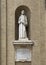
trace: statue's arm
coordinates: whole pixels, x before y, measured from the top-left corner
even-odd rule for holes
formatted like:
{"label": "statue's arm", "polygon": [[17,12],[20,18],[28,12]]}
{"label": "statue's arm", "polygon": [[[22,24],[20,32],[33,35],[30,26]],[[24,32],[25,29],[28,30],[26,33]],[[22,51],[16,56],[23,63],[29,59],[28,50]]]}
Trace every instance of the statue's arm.
{"label": "statue's arm", "polygon": [[25,15],[25,25],[28,25],[27,18]]}
{"label": "statue's arm", "polygon": [[22,23],[23,25],[24,23],[25,22],[20,19],[22,19],[21,15],[18,20],[18,24]]}

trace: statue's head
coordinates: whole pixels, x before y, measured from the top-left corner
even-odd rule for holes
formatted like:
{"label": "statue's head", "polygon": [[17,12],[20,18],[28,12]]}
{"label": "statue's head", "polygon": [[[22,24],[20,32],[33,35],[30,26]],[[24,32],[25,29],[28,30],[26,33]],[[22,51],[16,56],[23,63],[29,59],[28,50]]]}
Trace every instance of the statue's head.
{"label": "statue's head", "polygon": [[23,11],[22,9],[21,14],[24,14],[24,10]]}

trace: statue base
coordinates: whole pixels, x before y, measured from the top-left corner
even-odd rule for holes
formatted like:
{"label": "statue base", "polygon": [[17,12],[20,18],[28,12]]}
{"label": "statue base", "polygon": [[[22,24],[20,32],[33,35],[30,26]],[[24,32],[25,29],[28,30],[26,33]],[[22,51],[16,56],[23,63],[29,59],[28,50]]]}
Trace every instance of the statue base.
{"label": "statue base", "polygon": [[20,40],[15,40],[13,43],[15,50],[15,62],[31,62],[32,54],[32,47],[34,44],[35,43],[31,40],[25,39],[18,39]]}

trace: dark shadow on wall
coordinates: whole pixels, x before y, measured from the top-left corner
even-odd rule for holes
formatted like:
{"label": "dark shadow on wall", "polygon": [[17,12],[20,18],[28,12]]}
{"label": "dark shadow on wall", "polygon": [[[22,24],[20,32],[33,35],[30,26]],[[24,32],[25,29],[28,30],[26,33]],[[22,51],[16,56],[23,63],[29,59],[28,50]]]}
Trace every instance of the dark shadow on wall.
{"label": "dark shadow on wall", "polygon": [[30,60],[29,62],[15,62],[15,65],[31,65],[31,64]]}

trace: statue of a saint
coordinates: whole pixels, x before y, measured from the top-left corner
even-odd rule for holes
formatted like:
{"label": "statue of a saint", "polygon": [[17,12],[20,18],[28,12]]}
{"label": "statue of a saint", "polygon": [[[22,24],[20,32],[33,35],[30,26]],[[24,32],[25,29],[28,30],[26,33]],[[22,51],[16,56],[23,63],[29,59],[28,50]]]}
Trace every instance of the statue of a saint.
{"label": "statue of a saint", "polygon": [[27,18],[25,14],[23,13],[25,13],[23,9],[21,12],[21,14],[18,21],[19,27],[19,39],[27,39],[26,27],[28,23],[27,22]]}

